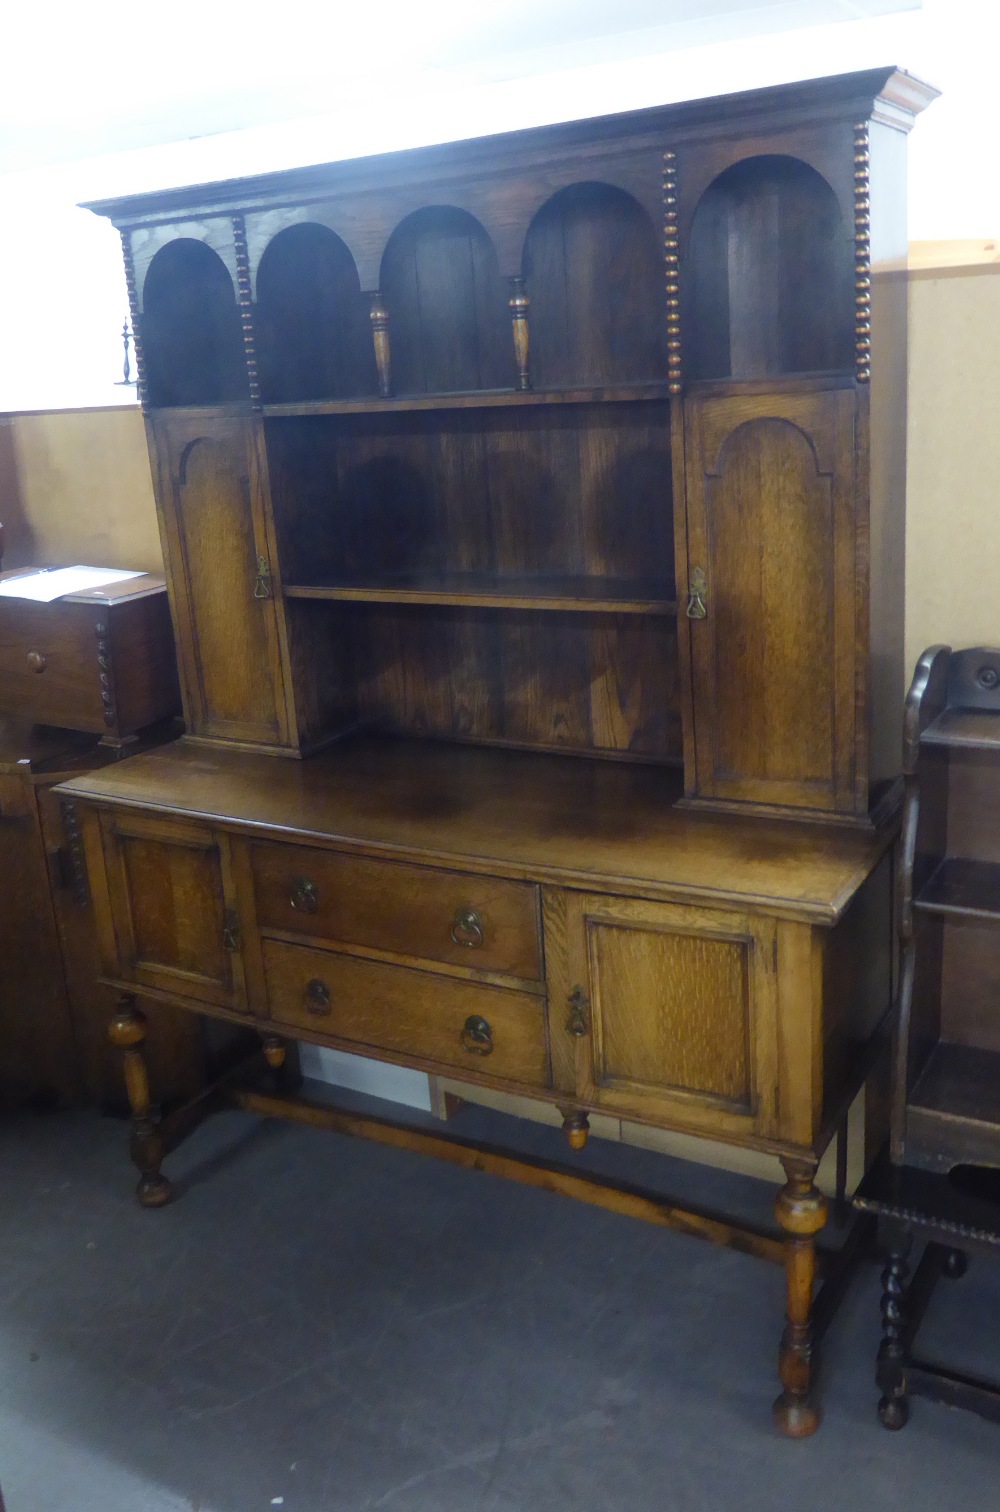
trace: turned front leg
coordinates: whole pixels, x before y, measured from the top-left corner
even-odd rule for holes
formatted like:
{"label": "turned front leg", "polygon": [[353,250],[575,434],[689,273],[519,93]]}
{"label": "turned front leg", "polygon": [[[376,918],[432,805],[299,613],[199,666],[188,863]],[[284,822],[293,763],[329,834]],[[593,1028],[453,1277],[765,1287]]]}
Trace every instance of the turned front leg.
{"label": "turned front leg", "polygon": [[146,1016],[137,1009],[133,994],[122,994],[119,1000],[119,1009],[109,1025],[109,1036],[112,1044],[123,1051],[125,1081],[132,1117],[132,1131],[130,1141],[130,1154],[140,1173],[136,1194],[141,1205],[150,1208],[162,1206],[172,1198],[174,1189],[160,1170],[165,1151],[162,1139],[153,1115],[147,1070],[142,1048],[147,1032]]}
{"label": "turned front leg", "polygon": [[824,1226],[827,1216],[827,1201],[814,1184],[815,1162],[782,1159],[787,1183],[776,1196],[775,1209],[777,1220],[786,1234],[786,1323],[780,1347],[779,1372],[783,1390],[775,1402],[773,1410],[776,1426],[788,1437],[805,1437],[816,1431],[820,1422],[820,1411],[810,1399],[812,1380],[812,1307],[816,1265],[815,1236]]}
{"label": "turned front leg", "polygon": [[882,1394],[878,1407],[879,1418],[886,1428],[897,1430],[905,1426],[909,1413],[906,1389],[906,1298],[909,1254],[912,1238],[907,1229],[892,1227],[888,1235],[886,1264],[881,1276],[882,1288],[881,1308],[882,1318],[882,1337],[876,1364],[876,1383]]}

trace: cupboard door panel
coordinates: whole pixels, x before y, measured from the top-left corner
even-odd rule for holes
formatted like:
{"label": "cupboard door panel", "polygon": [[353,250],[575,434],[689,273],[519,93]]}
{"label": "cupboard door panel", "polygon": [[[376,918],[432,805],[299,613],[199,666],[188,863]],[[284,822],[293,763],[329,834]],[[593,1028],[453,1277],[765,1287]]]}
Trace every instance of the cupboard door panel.
{"label": "cupboard door panel", "polygon": [[101,820],[105,869],[115,938],[114,976],[136,984],[231,1008],[242,1008],[245,1001],[238,918],[234,902],[227,838],[205,828],[141,818],[106,817]]}
{"label": "cupboard door panel", "polygon": [[[274,746],[290,743],[277,582],[273,574],[273,554],[268,543],[265,514],[266,474],[262,445],[249,422],[228,418],[157,417],[152,423],[157,445],[171,587],[179,630],[178,638],[189,730],[193,734]],[[261,579],[261,562],[268,569]]]}
{"label": "cupboard door panel", "polygon": [[707,396],[688,400],[686,449],[689,593],[696,568],[704,573],[704,616],[689,623],[697,796],[851,813],[855,806],[855,723],[856,607],[854,477],[854,394],[847,389],[824,392]]}
{"label": "cupboard door panel", "polygon": [[773,922],[736,913],[579,894],[546,897],[546,953],[549,964],[552,1034],[575,1038],[577,1094],[581,1101],[607,1112],[730,1137],[774,1132],[777,1004]]}

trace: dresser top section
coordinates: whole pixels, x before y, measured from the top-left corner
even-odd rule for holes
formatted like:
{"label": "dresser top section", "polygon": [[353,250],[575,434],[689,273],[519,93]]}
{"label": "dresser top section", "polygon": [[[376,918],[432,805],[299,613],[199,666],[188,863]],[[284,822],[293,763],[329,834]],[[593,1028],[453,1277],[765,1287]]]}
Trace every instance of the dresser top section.
{"label": "dresser top section", "polygon": [[660,898],[741,906],[821,924],[833,924],[893,840],[892,828],[875,833],[746,817],[712,816],[677,808],[680,781],[672,769],[421,741],[357,736],[302,762],[217,749],[181,741],[70,782],[59,790],[71,798],[218,824],[226,829],[294,843],[323,843],[343,849],[532,880]]}
{"label": "dresser top section", "polygon": [[359,189],[387,189],[398,183],[440,179],[474,170],[523,169],[535,163],[565,154],[575,157],[591,149],[599,153],[626,143],[631,147],[670,146],[688,139],[821,122],[826,119],[879,120],[905,132],[939,91],[901,70],[886,67],[592,118],[368,156],[256,176],[85,203],[85,207],[125,227],[191,215],[225,214],[311,200]]}

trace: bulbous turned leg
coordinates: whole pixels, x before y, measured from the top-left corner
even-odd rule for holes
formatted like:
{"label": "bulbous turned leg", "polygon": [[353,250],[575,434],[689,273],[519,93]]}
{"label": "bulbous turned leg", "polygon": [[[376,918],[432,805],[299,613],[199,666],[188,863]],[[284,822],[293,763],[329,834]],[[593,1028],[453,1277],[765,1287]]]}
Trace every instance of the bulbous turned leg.
{"label": "bulbous turned leg", "polygon": [[589,1134],[589,1117],[585,1111],[571,1108],[560,1108],[559,1110],[563,1115],[563,1129],[570,1147],[575,1151],[581,1151],[586,1145]]}
{"label": "bulbous turned leg", "polygon": [[165,1152],[163,1142],[153,1116],[146,1065],[141,1047],[147,1035],[147,1022],[144,1014],[136,1008],[134,995],[122,994],[119,1000],[119,1008],[109,1025],[109,1037],[113,1045],[123,1051],[125,1081],[132,1117],[132,1131],[130,1139],[130,1155],[141,1175],[136,1190],[141,1206],[152,1208],[164,1206],[174,1195],[174,1187],[162,1174],[160,1169]]}
{"label": "bulbous turned leg", "polygon": [[876,1364],[876,1383],[882,1394],[877,1409],[882,1425],[891,1430],[903,1429],[908,1420],[909,1410],[906,1389],[906,1294],[908,1274],[908,1258],[912,1240],[911,1235],[905,1229],[894,1229],[889,1233],[887,1262],[882,1274],[882,1338]]}
{"label": "bulbous turned leg", "polygon": [[816,1264],[815,1236],[824,1226],[827,1216],[827,1201],[814,1185],[815,1162],[783,1159],[787,1183],[776,1196],[775,1209],[777,1220],[786,1234],[786,1323],[779,1352],[779,1374],[783,1389],[773,1406],[774,1421],[780,1432],[790,1437],[805,1437],[817,1431],[821,1418],[820,1410],[810,1399],[812,1379],[812,1306]]}

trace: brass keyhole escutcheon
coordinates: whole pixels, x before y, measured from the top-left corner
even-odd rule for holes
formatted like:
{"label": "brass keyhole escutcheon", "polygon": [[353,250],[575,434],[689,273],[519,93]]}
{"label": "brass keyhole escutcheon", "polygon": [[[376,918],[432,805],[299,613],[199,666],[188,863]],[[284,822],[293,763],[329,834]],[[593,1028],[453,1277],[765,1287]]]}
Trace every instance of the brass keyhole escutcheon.
{"label": "brass keyhole escutcheon", "polygon": [[455,944],[471,948],[481,947],[484,941],[484,933],[480,917],[474,909],[460,908],[455,915],[451,931],[451,938]]}
{"label": "brass keyhole escutcheon", "polygon": [[487,1020],[481,1016],[473,1015],[466,1019],[460,1037],[463,1048],[470,1053],[486,1056],[492,1053],[494,1047],[491,1027]]}
{"label": "brass keyhole escutcheon", "polygon": [[331,995],[329,986],[322,979],[314,978],[308,981],[304,990],[305,1005],[308,1013],[315,1016],[322,1016],[331,1013]]}
{"label": "brass keyhole escutcheon", "polygon": [[45,671],[47,664],[47,659],[45,655],[37,651],[32,650],[27,653],[26,658],[29,668],[34,674],[40,674]]}
{"label": "brass keyhole escutcheon", "polygon": [[567,1032],[574,1037],[584,1037],[588,1031],[588,1017],[589,1001],[581,986],[576,985],[569,996],[568,1000],[570,1011],[566,1027]]}
{"label": "brass keyhole escutcheon", "polygon": [[311,914],[317,912],[318,902],[318,891],[314,883],[305,877],[298,877],[293,882],[289,899],[291,907],[297,911]]}

